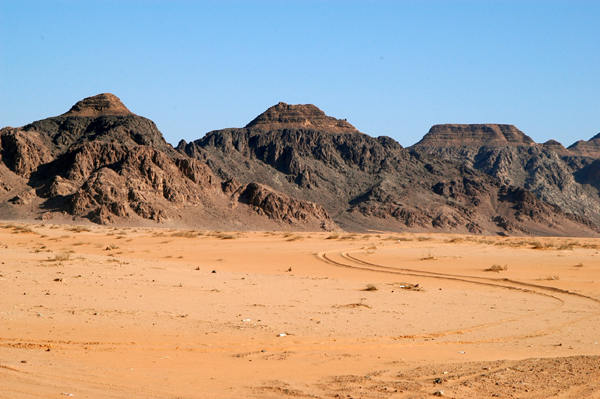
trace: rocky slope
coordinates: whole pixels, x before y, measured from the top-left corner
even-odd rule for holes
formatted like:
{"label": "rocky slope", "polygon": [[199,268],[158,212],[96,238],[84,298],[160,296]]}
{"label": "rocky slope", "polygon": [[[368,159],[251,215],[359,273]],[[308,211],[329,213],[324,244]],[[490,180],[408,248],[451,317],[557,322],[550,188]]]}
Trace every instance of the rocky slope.
{"label": "rocky slope", "polygon": [[565,149],[560,143],[552,140],[541,145],[536,143],[513,126],[503,125],[435,125],[422,140],[411,148],[415,152],[435,156],[471,167],[497,178],[506,184],[521,187],[531,191],[541,200],[560,207],[565,212],[586,217],[596,224],[600,223],[600,205],[597,188],[590,185],[590,179],[586,177],[585,168],[594,161],[590,158],[576,154],[569,149]]}
{"label": "rocky slope", "polygon": [[[207,163],[215,174],[225,180],[234,178],[244,184],[254,181],[274,188],[292,197],[313,201],[322,205],[339,225],[348,230],[379,230],[448,231],[495,234],[573,234],[577,231],[583,234],[595,234],[594,228],[585,217],[574,215],[533,195],[530,191],[503,179],[477,170],[474,166],[421,151],[409,151],[389,137],[374,138],[359,132],[345,121],[327,119],[311,105],[290,105],[281,103],[269,109],[243,128],[214,131],[191,143],[181,142],[177,148],[181,153]],[[473,141],[484,134],[490,136],[488,142],[509,143],[514,146],[533,141],[513,127],[502,126],[482,127],[471,135]],[[446,143],[453,137],[448,135],[437,140]]]}
{"label": "rocky slope", "polygon": [[323,208],[316,204],[297,200],[276,191],[247,184],[229,192],[230,185],[215,176],[204,162],[179,154],[167,143],[153,122],[130,112],[115,95],[103,94],[79,101],[65,114],[35,122],[20,128],[5,128],[0,131],[0,175],[3,184],[0,191],[2,218],[32,218],[68,220],[85,218],[97,223],[124,223],[143,224],[149,221],[208,228],[292,228],[300,230],[332,230],[337,227]]}
{"label": "rocky slope", "polygon": [[17,128],[0,129],[0,217],[6,219],[34,219],[144,225],[159,223],[166,226],[224,229],[348,230],[353,231],[437,231],[485,234],[597,235],[600,211],[599,190],[600,162],[553,142],[539,145],[511,125],[436,125],[414,148],[406,149],[389,137],[369,137],[344,120],[330,117],[313,105],[276,104],[242,128],[213,131],[192,143],[180,142],[176,149],[170,146],[152,121],[133,113],[113,94],[102,94],[79,101],[67,113]]}

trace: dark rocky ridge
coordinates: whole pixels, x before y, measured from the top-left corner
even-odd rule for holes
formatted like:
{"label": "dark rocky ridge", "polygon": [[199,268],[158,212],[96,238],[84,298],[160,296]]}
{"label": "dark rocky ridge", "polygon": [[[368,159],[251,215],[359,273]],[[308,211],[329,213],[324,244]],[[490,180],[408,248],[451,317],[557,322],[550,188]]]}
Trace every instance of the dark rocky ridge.
{"label": "dark rocky ridge", "polygon": [[472,129],[464,125],[458,131],[454,125],[437,125],[435,130],[444,140],[436,139],[436,135],[428,138],[429,134],[411,148],[414,151],[435,156],[471,167],[497,178],[506,184],[525,188],[535,194],[537,198],[560,207],[564,212],[589,218],[596,224],[600,224],[600,203],[597,189],[590,185],[589,181],[580,170],[593,161],[589,158],[578,156],[553,139],[541,145],[535,143],[516,128],[511,128],[513,139],[504,141],[496,139],[490,140],[488,136],[477,139],[465,139],[464,131],[481,132],[481,125],[473,125]]}
{"label": "dark rocky ridge", "polygon": [[[286,225],[298,230],[336,229],[335,223],[319,205],[293,199],[273,190],[257,189],[253,186],[237,187],[243,193],[251,193],[252,203],[236,194],[226,191],[220,179],[214,176],[207,164],[178,153],[167,143],[152,121],[131,113],[115,96],[103,94],[79,102],[66,114],[36,122],[17,129],[7,128],[0,130],[0,135],[3,181],[12,182],[0,196],[0,201],[13,204],[1,208],[21,217],[88,219],[100,224],[115,223],[180,222],[184,217],[188,226],[219,228],[227,227],[239,229],[258,228],[281,228]],[[263,195],[262,201],[255,200]]]}
{"label": "dark rocky ridge", "polygon": [[[500,231],[518,234],[571,234],[578,230],[585,234],[595,233],[587,222],[581,223],[557,207],[535,197],[528,191],[453,160],[445,160],[425,152],[405,149],[391,138],[384,137],[374,138],[360,132],[311,129],[293,123],[282,129],[278,123],[270,130],[252,123],[241,129],[227,129],[210,132],[204,137],[189,144],[182,142],[177,148],[180,152],[206,162],[217,176],[226,179],[234,177],[243,183],[254,181],[273,187],[290,196],[316,202],[324,206],[338,224],[347,230],[383,230],[450,231],[494,234]],[[504,141],[529,143],[530,139],[513,127],[498,127],[494,132],[503,132]],[[288,113],[301,113],[309,106],[284,105]],[[480,127],[478,131],[488,131]]]}
{"label": "dark rocky ridge", "polygon": [[[191,143],[182,142],[173,150],[151,120],[132,114],[114,95],[104,94],[81,100],[66,113],[21,127],[0,129],[0,211],[3,218],[54,218],[62,221],[87,219],[97,223],[149,224],[224,229],[263,229],[332,230],[339,226],[351,231],[437,231],[492,234],[595,235],[599,203],[595,183],[600,168],[592,158],[573,155],[561,158],[552,148],[559,148],[556,143],[539,146],[512,125],[465,125],[435,126],[417,147],[406,149],[389,137],[374,138],[359,132],[346,121],[327,116],[315,106],[278,103],[253,120],[245,128],[216,130]],[[565,193],[580,195],[578,201],[557,201],[568,197]]]}

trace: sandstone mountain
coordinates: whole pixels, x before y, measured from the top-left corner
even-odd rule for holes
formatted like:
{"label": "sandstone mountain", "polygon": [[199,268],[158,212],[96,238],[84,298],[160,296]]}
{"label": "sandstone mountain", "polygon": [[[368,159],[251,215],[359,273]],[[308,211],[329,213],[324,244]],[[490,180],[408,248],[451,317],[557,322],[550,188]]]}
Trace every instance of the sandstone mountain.
{"label": "sandstone mountain", "polygon": [[102,94],[78,102],[66,113],[18,128],[0,129],[0,217],[4,219],[44,219],[137,225],[159,224],[166,226],[240,230],[259,229],[379,231],[438,231],[485,234],[597,235],[600,216],[597,181],[600,174],[600,162],[551,142],[540,145],[511,125],[437,125],[414,147],[407,149],[389,137],[372,137],[360,132],[345,120],[330,117],[313,105],[276,104],[243,127],[212,131],[192,143],[180,142],[176,149],[166,142],[153,122],[130,111],[114,94]]}
{"label": "sandstone mountain", "polygon": [[274,190],[254,185],[239,185],[231,192],[231,186],[216,177],[205,163],[180,154],[167,143],[153,122],[130,112],[115,95],[101,94],[78,102],[65,114],[35,122],[20,128],[5,128],[0,131],[0,153],[2,157],[0,177],[3,184],[0,193],[2,218],[80,219],[85,218],[100,224],[115,223],[146,224],[150,221],[169,224],[211,228],[292,228],[300,230],[334,230],[336,226],[324,209],[316,204],[296,200]]}

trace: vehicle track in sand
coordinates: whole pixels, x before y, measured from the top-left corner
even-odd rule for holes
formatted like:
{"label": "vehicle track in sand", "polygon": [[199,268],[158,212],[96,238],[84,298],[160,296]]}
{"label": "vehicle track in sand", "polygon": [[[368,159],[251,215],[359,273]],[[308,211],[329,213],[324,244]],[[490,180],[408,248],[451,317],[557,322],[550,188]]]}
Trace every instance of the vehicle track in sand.
{"label": "vehicle track in sand", "polygon": [[[400,336],[392,339],[423,339],[440,338],[467,334],[495,327],[507,326],[543,315],[553,321],[542,328],[535,328],[521,334],[504,334],[500,337],[488,338],[475,337],[468,339],[448,341],[430,341],[418,343],[421,345],[498,343],[524,339],[542,337],[588,319],[600,316],[600,300],[586,295],[554,287],[545,286],[506,278],[495,278],[435,272],[410,268],[394,267],[368,262],[357,257],[352,254],[369,249],[365,247],[358,249],[343,249],[319,252],[316,256],[322,261],[335,266],[369,272],[459,282],[499,289],[504,289],[527,294],[546,297],[557,302],[556,306],[540,311],[505,318],[492,322],[478,324],[465,328],[411,335]],[[565,304],[569,307],[568,311],[571,316],[565,319]],[[509,327],[505,331],[512,331]],[[549,317],[556,314],[558,317]]]}

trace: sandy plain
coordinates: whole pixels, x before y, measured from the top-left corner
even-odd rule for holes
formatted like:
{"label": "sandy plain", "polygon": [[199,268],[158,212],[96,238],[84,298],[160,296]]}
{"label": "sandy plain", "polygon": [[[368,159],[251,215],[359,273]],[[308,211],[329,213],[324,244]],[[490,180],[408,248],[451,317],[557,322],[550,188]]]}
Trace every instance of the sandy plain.
{"label": "sandy plain", "polygon": [[480,237],[441,234],[233,232],[210,232],[164,229],[4,223],[0,224],[0,398],[286,398],[423,398],[439,396],[454,398],[510,397],[527,398],[600,398],[600,240],[585,238]]}

